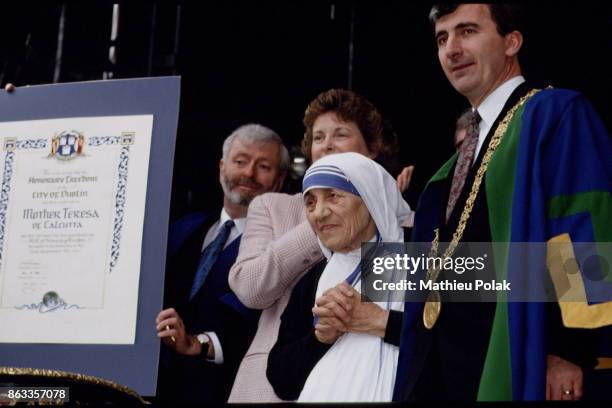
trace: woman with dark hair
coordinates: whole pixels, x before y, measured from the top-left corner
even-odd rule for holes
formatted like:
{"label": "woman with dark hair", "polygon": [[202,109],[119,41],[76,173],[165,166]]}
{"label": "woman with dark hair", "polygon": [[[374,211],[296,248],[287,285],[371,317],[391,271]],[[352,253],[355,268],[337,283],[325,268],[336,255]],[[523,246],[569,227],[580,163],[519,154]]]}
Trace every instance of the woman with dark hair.
{"label": "woman with dark hair", "polygon": [[351,91],[340,89],[332,89],[318,95],[308,106],[305,112],[303,122],[306,130],[302,142],[302,151],[309,160],[314,161],[313,156],[322,156],[322,150],[338,152],[345,149],[338,143],[327,143],[321,128],[323,123],[343,124],[353,127],[355,135],[361,136],[359,140],[363,142],[368,157],[374,159],[380,156],[389,156],[398,152],[398,145],[397,136],[384,121],[378,110],[365,98]]}
{"label": "woman with dark hair", "polygon": [[[294,195],[268,193],[255,198],[250,205],[238,257],[229,274],[230,287],[245,306],[262,310],[256,335],[240,366],[230,397],[229,402],[268,402],[281,401],[265,377],[268,355],[277,338],[281,314],[286,306],[293,288],[306,271],[324,258],[315,235],[305,216],[303,199],[301,193]],[[307,157],[313,161],[331,153],[354,152],[373,158],[396,151],[397,143],[396,137],[385,132],[384,122],[378,110],[365,98],[351,91],[339,89],[332,89],[317,96],[307,107],[304,117],[305,134],[302,146]],[[388,311],[379,314],[386,324]]]}

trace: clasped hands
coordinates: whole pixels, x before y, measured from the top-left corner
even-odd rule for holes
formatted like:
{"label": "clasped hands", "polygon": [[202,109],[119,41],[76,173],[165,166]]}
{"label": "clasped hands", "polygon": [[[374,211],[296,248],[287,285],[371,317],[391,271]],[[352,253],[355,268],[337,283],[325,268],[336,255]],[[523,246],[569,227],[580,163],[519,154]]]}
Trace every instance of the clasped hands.
{"label": "clasped hands", "polygon": [[369,334],[384,338],[389,312],[374,303],[361,301],[361,295],[345,281],[332,288],[326,290],[320,297],[315,300],[315,307],[311,310],[318,319],[315,326],[315,336],[321,343],[332,344],[343,334],[349,332]]}

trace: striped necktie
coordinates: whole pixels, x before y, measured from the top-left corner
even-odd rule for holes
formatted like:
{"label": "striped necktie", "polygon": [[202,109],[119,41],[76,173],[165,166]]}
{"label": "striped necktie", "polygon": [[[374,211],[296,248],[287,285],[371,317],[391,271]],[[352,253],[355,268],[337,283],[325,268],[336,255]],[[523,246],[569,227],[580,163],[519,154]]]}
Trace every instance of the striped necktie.
{"label": "striped necktie", "polygon": [[222,226],[219,232],[215,238],[204,250],[202,254],[189,296],[189,300],[192,300],[204,283],[212,267],[215,263],[227,240],[233,227],[235,225],[233,220],[227,220]]}
{"label": "striped necktie", "polygon": [[469,171],[474,159],[476,149],[478,142],[480,116],[476,110],[471,111],[473,112],[468,113],[469,117],[469,125],[467,126],[465,139],[460,149],[458,159],[456,164],[451,186],[446,212],[446,221],[447,223],[453,210],[461,194]]}

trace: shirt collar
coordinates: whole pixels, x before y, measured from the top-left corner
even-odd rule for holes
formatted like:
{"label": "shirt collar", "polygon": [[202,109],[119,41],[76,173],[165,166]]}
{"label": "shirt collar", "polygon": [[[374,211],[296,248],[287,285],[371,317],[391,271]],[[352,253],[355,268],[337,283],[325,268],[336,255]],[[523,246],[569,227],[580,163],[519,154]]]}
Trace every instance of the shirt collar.
{"label": "shirt collar", "polygon": [[525,82],[525,79],[521,74],[506,81],[485,98],[481,104],[476,108],[481,119],[487,127],[490,127],[501,112],[506,102],[512,93],[521,83]]}
{"label": "shirt collar", "polygon": [[[246,222],[246,217],[241,217],[243,218],[239,218],[233,219],[235,226],[238,231],[239,234],[242,234],[244,230]],[[224,207],[221,211],[220,220],[218,226],[220,227],[227,221],[231,219],[231,218],[226,211]]]}

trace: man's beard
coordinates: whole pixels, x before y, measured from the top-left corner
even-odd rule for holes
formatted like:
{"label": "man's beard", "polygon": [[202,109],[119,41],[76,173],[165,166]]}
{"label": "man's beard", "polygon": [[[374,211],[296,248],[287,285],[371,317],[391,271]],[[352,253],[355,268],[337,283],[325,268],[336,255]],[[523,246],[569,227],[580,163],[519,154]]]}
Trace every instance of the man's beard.
{"label": "man's beard", "polygon": [[[246,206],[258,195],[264,193],[264,186],[250,178],[243,177],[231,180],[223,174],[221,174],[220,180],[223,191],[226,197],[233,203],[237,205]],[[238,185],[245,185],[256,189],[251,193],[234,191]]]}

